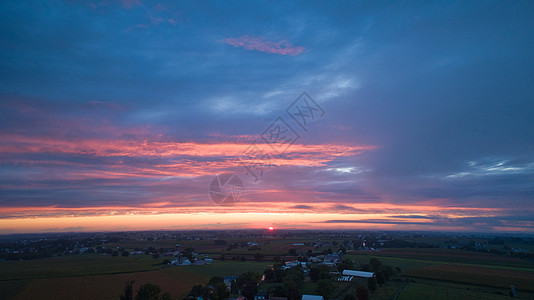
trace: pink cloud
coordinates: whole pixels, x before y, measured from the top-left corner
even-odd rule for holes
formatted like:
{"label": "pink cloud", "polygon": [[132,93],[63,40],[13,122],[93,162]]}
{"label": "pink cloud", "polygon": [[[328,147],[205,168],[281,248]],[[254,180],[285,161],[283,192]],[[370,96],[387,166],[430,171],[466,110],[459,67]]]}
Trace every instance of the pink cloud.
{"label": "pink cloud", "polygon": [[254,50],[262,52],[285,55],[295,56],[300,54],[304,51],[304,47],[295,46],[286,40],[275,42],[266,40],[262,37],[256,37],[242,36],[244,37],[232,38],[228,38],[222,41],[225,43],[231,45],[235,47],[242,47],[247,50]]}
{"label": "pink cloud", "polygon": [[142,4],[141,3],[139,0],[120,0],[121,3],[125,8],[130,9],[134,6],[138,6]]}
{"label": "pink cloud", "polygon": [[[184,176],[193,177],[209,175],[245,163],[266,163],[262,160],[255,161],[254,157],[241,157],[245,150],[249,149],[249,144],[225,142],[213,143],[180,142],[130,139],[79,139],[73,140],[49,137],[29,137],[16,135],[1,135],[5,142],[0,148],[0,154],[11,154],[50,153],[83,155],[95,158],[100,157],[123,157],[148,159],[165,158],[172,160],[159,163],[139,164],[135,166],[122,164],[122,161],[109,162],[106,169],[95,169],[89,164],[50,160],[44,160],[18,159],[18,163],[35,166],[54,166],[61,171],[56,174],[47,173],[48,178],[78,180],[94,178],[109,179],[129,178],[138,177],[143,178],[173,176]],[[268,161],[272,166],[296,166],[319,167],[339,157],[347,157],[360,154],[366,151],[375,150],[375,146],[326,144],[310,145],[294,144],[287,152],[285,158],[273,158]],[[256,144],[259,148],[270,149],[268,144]],[[0,163],[8,162],[0,159]],[[186,156],[188,159],[179,159]]]}

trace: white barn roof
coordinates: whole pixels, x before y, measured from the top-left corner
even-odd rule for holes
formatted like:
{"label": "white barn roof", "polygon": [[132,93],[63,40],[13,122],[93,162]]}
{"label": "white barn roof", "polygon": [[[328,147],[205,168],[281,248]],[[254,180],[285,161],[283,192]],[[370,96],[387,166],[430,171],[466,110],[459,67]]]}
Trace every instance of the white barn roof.
{"label": "white barn roof", "polygon": [[303,294],[302,296],[302,300],[324,300],[323,296],[317,295],[311,295]]}
{"label": "white barn roof", "polygon": [[360,277],[366,278],[370,278],[374,276],[374,274],[373,272],[369,272],[352,270],[344,270],[342,274],[344,275]]}

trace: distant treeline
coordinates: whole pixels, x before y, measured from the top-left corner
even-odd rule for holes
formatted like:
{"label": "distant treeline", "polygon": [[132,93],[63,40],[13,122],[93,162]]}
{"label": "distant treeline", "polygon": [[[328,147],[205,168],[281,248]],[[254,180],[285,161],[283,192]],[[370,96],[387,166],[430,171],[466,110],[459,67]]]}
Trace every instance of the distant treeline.
{"label": "distant treeline", "polygon": [[[0,243],[0,259],[11,260],[45,258],[60,254],[76,254],[84,247],[89,248],[94,251],[91,247],[103,244],[102,240],[89,238],[80,240],[74,239],[60,238],[62,239],[44,239],[32,241],[22,240],[24,241],[8,242]],[[115,243],[120,241],[120,239],[116,237],[110,237],[104,242],[109,243]]]}

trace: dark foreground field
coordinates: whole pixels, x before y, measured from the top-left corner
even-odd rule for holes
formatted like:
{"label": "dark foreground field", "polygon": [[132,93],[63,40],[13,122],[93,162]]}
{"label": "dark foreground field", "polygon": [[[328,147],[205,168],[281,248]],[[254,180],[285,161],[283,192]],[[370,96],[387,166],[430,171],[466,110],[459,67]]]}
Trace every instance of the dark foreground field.
{"label": "dark foreground field", "polygon": [[154,283],[160,286],[164,292],[168,292],[180,299],[186,296],[194,285],[205,284],[213,276],[221,276],[242,273],[248,271],[262,272],[267,268],[268,262],[249,262],[217,261],[210,265],[198,266],[176,266],[152,265],[161,261],[153,259],[149,256],[142,255],[137,257],[117,257],[92,255],[88,257],[81,258],[73,256],[24,261],[10,261],[1,263],[0,280],[1,299],[119,299],[119,295],[123,292],[125,282],[135,280],[134,289],[145,283]]}

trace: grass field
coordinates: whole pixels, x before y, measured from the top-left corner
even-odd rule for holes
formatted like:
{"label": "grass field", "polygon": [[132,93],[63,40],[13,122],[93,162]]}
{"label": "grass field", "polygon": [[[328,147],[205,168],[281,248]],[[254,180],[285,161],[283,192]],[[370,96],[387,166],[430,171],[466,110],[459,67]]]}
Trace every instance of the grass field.
{"label": "grass field", "polygon": [[[371,257],[379,258],[383,264],[387,264],[402,269],[402,277],[416,278],[418,283],[409,283],[402,291],[399,299],[501,299],[507,295],[510,285],[515,285],[518,291],[524,295],[526,300],[534,298],[534,265],[532,261],[507,256],[448,249],[388,249],[383,251],[363,252],[350,252],[347,257],[353,258],[359,263],[367,263]],[[422,280],[430,280],[431,284],[418,282]]]}
{"label": "grass field", "polygon": [[[372,300],[393,300],[396,294],[399,289],[404,283],[400,281],[390,281],[378,288],[377,291],[369,294],[369,299]],[[365,284],[362,285],[366,286]]]}
{"label": "grass field", "polygon": [[8,261],[0,262],[0,280],[25,279],[59,277],[83,275],[90,275],[107,274],[128,272],[154,270],[160,267],[156,265],[162,262],[164,258],[158,259],[154,259],[149,256],[143,255],[127,257],[120,257],[104,256],[97,254],[93,255],[53,257],[44,259],[40,259],[19,261]]}
{"label": "grass field", "polygon": [[117,299],[123,291],[125,283],[130,280],[135,280],[134,289],[136,289],[142,284],[151,282],[160,286],[164,292],[168,292],[177,296],[185,296],[195,284],[206,283],[209,279],[207,276],[196,273],[192,270],[177,267],[153,271],[106,275],[97,275],[65,277],[47,278],[18,281],[4,281],[0,282],[0,289],[7,299]]}
{"label": "grass field", "polygon": [[477,300],[481,299],[490,300],[496,300],[510,297],[508,295],[485,293],[487,292],[474,291],[463,288],[463,289],[444,286],[440,286],[421,283],[408,283],[404,288],[399,296],[398,300],[417,300],[419,299],[424,300],[428,299],[443,300],[455,300],[459,299],[466,300]]}
{"label": "grass field", "polygon": [[534,272],[518,271],[479,267],[449,264],[439,264],[437,265],[429,266],[414,270],[409,271],[406,275],[412,277],[426,278],[445,281],[458,282],[505,288],[515,285],[519,290],[534,291]]}
{"label": "grass field", "polygon": [[508,268],[521,268],[534,269],[534,261],[501,255],[481,252],[467,251],[452,249],[428,248],[429,249],[421,248],[416,249],[412,248],[407,248],[405,249],[387,249],[382,251],[372,252],[372,255],[384,257],[388,257],[405,258],[438,262],[447,262],[473,264],[500,266]]}
{"label": "grass field", "polygon": [[[126,281],[135,280],[134,289],[145,283],[153,283],[159,285],[163,292],[168,292],[175,296],[184,297],[194,285],[206,284],[212,276],[238,275],[247,271],[262,272],[271,264],[266,262],[262,263],[233,261],[216,261],[209,265],[199,266],[162,266],[152,267],[152,263],[161,262],[148,257],[87,257],[58,257],[38,260],[1,262],[0,274],[3,279],[0,283],[1,299],[117,299],[122,292]],[[34,274],[30,271],[35,267],[39,272]],[[150,267],[154,268],[149,271],[143,271]]]}

